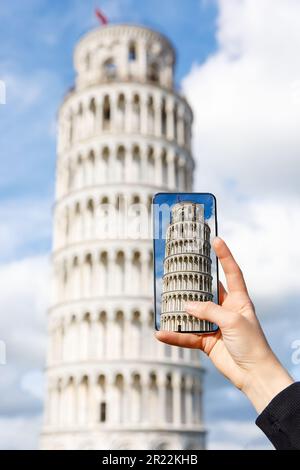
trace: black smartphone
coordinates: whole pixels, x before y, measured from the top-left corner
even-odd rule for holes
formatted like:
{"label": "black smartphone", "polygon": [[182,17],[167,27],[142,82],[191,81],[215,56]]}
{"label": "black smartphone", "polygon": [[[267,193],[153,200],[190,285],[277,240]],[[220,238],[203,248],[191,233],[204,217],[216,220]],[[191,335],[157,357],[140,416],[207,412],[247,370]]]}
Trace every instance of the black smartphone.
{"label": "black smartphone", "polygon": [[217,216],[216,199],[214,195],[209,193],[159,193],[154,196],[152,203],[153,224],[154,276],[155,324],[157,330],[200,333],[211,333],[218,330],[218,326],[214,323],[196,318],[185,311],[185,302],[190,301],[212,301],[219,304],[218,291],[218,261],[210,243],[217,234]]}

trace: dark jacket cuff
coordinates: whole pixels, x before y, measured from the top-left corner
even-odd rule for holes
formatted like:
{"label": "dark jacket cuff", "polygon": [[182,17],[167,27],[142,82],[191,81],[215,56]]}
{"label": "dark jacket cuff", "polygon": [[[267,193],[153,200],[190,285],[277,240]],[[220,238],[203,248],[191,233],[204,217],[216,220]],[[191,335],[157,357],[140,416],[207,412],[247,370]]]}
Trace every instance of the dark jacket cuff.
{"label": "dark jacket cuff", "polygon": [[276,449],[281,450],[300,450],[300,381],[292,384],[275,396],[269,404],[258,417],[256,421],[257,426],[265,433]]}

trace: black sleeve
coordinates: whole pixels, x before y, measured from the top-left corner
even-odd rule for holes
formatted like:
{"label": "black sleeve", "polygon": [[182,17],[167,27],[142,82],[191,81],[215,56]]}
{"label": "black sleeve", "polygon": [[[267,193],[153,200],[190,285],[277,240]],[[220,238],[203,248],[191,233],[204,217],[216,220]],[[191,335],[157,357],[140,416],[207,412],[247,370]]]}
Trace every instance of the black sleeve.
{"label": "black sleeve", "polygon": [[277,395],[273,399],[257,418],[256,421],[257,426],[263,431],[277,450],[300,450],[300,381],[292,384]]}

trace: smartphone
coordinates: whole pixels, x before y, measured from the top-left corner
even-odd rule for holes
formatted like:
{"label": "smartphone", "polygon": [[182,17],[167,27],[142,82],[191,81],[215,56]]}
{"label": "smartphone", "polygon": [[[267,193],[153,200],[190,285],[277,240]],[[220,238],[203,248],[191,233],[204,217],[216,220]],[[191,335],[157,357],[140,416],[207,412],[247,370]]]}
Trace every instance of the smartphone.
{"label": "smartphone", "polygon": [[153,225],[154,279],[155,318],[155,328],[159,330],[172,331],[185,333],[190,332],[201,334],[214,332],[218,330],[218,326],[211,322],[195,318],[185,311],[185,302],[190,301],[212,301],[219,304],[218,291],[218,261],[210,243],[217,234],[217,218],[216,199],[214,195],[209,193],[158,193],[153,198],[152,205]]}

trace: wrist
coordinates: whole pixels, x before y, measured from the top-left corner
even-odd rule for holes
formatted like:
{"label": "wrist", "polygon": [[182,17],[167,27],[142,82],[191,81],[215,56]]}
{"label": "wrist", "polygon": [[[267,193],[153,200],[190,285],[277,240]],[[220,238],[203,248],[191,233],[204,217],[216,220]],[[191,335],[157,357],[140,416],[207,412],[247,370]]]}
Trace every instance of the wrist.
{"label": "wrist", "polygon": [[272,353],[269,359],[265,360],[260,364],[257,365],[252,371],[247,374],[247,378],[243,387],[242,390],[254,406],[258,413],[262,412],[275,396],[294,382],[292,378],[273,353]]}

